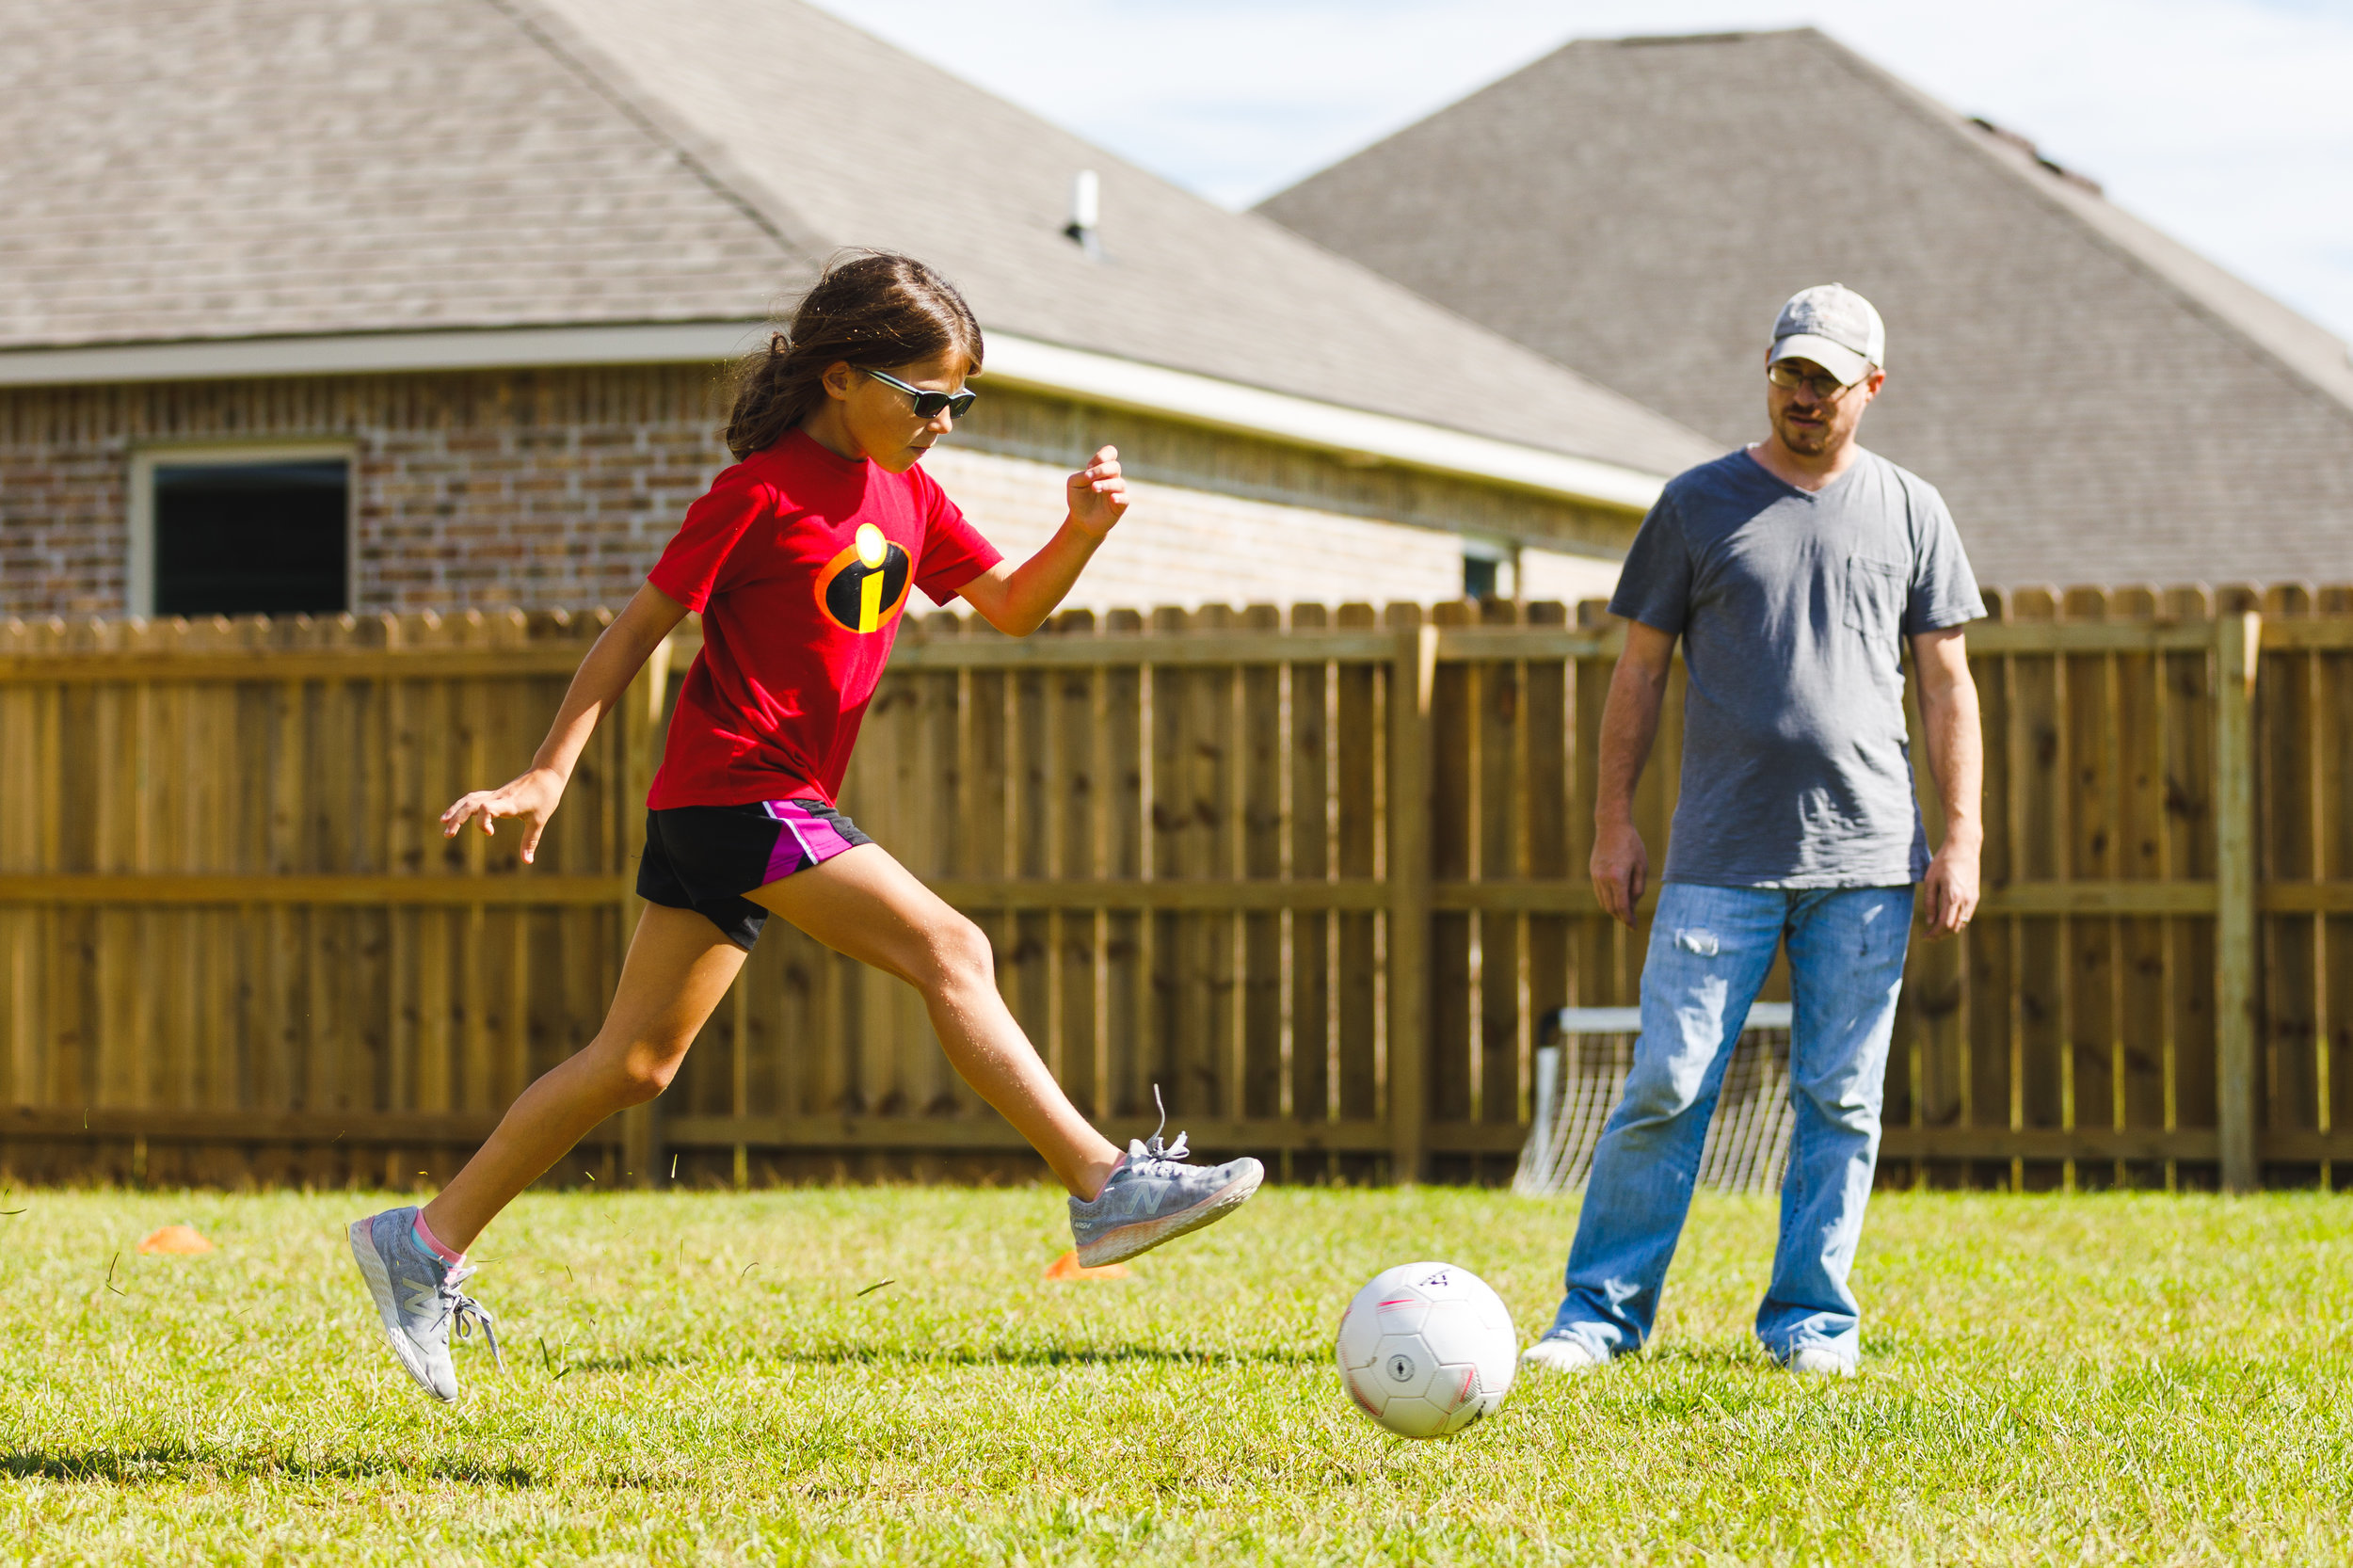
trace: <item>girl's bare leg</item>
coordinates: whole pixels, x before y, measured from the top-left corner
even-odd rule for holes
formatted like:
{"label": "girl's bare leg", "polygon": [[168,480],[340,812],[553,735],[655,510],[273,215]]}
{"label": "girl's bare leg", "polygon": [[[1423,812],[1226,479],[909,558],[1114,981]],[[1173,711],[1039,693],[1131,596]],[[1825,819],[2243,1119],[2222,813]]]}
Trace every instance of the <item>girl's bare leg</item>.
{"label": "girl's bare leg", "polygon": [[940,899],[877,845],[861,845],[746,895],[831,948],[905,981],[923,995],[934,1028],[957,1072],[1030,1142],[1073,1195],[1090,1202],[1099,1193],[1121,1155],[1067,1099],[1014,1019],[996,986],[991,951],[984,932]]}
{"label": "girl's bare leg", "polygon": [[424,1210],[426,1225],[441,1243],[462,1253],[508,1203],[610,1114],[654,1098],[670,1082],[693,1040],[741,968],[747,955],[705,918],[692,911],[648,904],[634,933],[611,1008],[598,1035],[588,1046],[537,1080],[512,1104],[488,1140]]}

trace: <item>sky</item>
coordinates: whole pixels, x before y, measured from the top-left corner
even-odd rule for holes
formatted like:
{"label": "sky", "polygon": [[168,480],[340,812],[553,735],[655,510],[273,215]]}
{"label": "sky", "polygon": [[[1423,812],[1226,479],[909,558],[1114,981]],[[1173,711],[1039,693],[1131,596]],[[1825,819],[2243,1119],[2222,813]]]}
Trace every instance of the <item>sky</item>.
{"label": "sky", "polygon": [[1839,0],[1788,6],[1762,0],[817,0],[817,4],[1166,178],[1229,206],[1243,207],[1577,38],[1816,25],[1946,103],[2031,137],[2047,156],[2101,182],[2112,200],[2265,289],[2342,337],[2353,341],[2353,0]]}

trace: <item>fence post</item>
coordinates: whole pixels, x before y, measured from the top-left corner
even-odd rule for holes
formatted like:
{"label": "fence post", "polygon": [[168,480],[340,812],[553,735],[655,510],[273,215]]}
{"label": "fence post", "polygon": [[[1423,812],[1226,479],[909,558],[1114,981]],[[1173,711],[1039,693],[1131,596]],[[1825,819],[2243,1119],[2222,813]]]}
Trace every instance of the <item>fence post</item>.
{"label": "fence post", "polygon": [[[666,636],[654,649],[623,697],[616,714],[620,758],[619,782],[624,861],[617,873],[627,879],[644,849],[645,803],[655,764],[653,749],[666,704],[672,641]],[[659,1099],[624,1111],[621,1115],[624,1167],[636,1188],[650,1189],[657,1185],[662,1160]],[[625,883],[631,889],[620,896],[616,909],[616,950],[613,970],[617,982],[639,910],[632,883]]]}
{"label": "fence post", "polygon": [[1431,710],[1437,640],[1437,627],[1421,623],[1418,606],[1396,606],[1389,613],[1399,636],[1389,686],[1389,776],[1387,797],[1387,1063],[1392,1181],[1414,1183],[1422,1176],[1431,1011],[1429,980],[1432,877],[1429,823],[1432,783]]}
{"label": "fence post", "polygon": [[2259,664],[2261,616],[2255,611],[2223,615],[2217,618],[2215,788],[2217,903],[2216,1009],[2218,1135],[2222,1187],[2229,1192],[2252,1192],[2258,1185],[2255,1005],[2257,970],[2256,761],[2252,702]]}

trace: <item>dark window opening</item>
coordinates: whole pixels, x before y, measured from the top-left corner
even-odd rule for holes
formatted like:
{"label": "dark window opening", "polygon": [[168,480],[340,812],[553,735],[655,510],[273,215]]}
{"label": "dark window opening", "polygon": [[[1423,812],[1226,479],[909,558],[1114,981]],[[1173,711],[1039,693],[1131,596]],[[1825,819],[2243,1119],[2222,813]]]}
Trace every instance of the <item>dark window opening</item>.
{"label": "dark window opening", "polygon": [[340,457],[242,464],[157,464],[153,470],[154,612],[160,616],[335,613],[348,609],[348,463]]}
{"label": "dark window opening", "polygon": [[1498,597],[1498,568],[1500,564],[1497,560],[1466,554],[1464,559],[1464,596],[1472,600],[1489,600]]}

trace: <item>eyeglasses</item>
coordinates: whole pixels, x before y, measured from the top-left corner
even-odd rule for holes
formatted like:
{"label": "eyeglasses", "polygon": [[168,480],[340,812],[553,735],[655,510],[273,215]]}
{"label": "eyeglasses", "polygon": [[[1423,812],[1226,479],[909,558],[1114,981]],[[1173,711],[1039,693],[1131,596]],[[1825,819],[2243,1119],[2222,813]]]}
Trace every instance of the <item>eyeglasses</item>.
{"label": "eyeglasses", "polygon": [[1772,363],[1768,370],[1769,380],[1776,387],[1794,391],[1801,388],[1818,400],[1833,401],[1846,390],[1850,383],[1843,383],[1826,371],[1808,376],[1800,372],[1795,360],[1783,360]]}
{"label": "eyeglasses", "polygon": [[944,410],[956,419],[963,418],[977,398],[977,392],[966,391],[954,394],[918,389],[885,373],[862,367],[854,367],[869,376],[908,394],[916,416],[927,420],[935,418]]}

